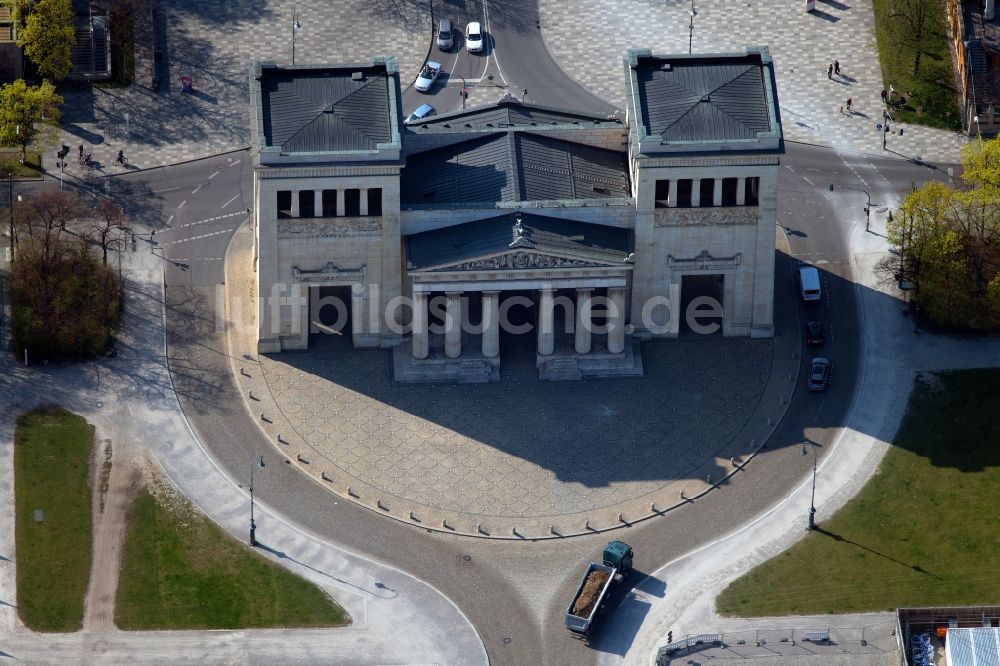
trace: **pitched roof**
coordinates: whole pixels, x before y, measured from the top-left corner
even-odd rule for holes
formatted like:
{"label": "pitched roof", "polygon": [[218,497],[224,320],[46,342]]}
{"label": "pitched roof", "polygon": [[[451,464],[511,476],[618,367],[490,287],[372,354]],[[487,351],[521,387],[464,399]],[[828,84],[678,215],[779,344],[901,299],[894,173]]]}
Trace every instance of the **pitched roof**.
{"label": "pitched roof", "polygon": [[554,127],[554,126],[595,129],[621,129],[624,125],[622,119],[616,116],[595,116],[564,110],[550,108],[522,102],[508,94],[493,105],[461,110],[428,117],[423,120],[414,122],[409,125],[410,129],[418,133],[441,132],[462,132],[490,130],[497,128],[519,127],[524,128]]}
{"label": "pitched roof", "polygon": [[647,51],[630,52],[630,67],[633,72],[633,99],[639,124],[647,136],[658,139],[662,143],[723,143],[744,142],[744,147],[763,139],[780,138],[780,125],[770,57],[765,48],[740,54],[688,55],[655,56]]}
{"label": "pitched roof", "polygon": [[405,236],[407,265],[409,270],[431,269],[507,252],[517,249],[559,256],[617,264],[624,262],[632,250],[628,231],[621,228],[523,213],[512,213]]}
{"label": "pitched roof", "polygon": [[379,144],[390,143],[392,135],[389,89],[389,77],[385,70],[369,67],[281,70],[266,70],[261,79],[261,100],[263,115],[263,131],[267,146],[278,146],[287,153],[353,151],[376,150]]}
{"label": "pitched roof", "polygon": [[569,200],[604,198],[625,198],[629,196],[627,157],[625,153],[527,133],[499,132],[418,154],[409,157],[401,178],[401,202],[410,206],[518,201]]}

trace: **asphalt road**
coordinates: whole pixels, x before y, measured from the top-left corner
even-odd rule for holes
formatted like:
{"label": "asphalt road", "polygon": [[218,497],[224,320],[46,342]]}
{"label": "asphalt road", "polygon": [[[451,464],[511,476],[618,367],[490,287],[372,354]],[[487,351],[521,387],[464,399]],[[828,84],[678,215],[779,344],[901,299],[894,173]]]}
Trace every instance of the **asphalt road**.
{"label": "asphalt road", "polygon": [[[463,86],[471,88],[494,88],[497,99],[509,90],[515,96],[521,99],[524,89],[528,90],[527,100],[534,104],[602,116],[615,112],[615,107],[590,93],[563,72],[542,41],[537,2],[533,0],[510,0],[488,3],[483,0],[457,0],[435,10],[435,27],[441,18],[451,18],[455,27],[455,45],[450,52],[443,52],[433,45],[427,58],[443,64],[443,73],[429,93],[419,93],[404,81],[403,104],[404,114],[408,114],[424,103],[430,103],[439,114],[463,108],[463,100],[459,93]],[[481,54],[468,53],[464,39],[465,29],[470,20],[482,23],[486,46]]]}

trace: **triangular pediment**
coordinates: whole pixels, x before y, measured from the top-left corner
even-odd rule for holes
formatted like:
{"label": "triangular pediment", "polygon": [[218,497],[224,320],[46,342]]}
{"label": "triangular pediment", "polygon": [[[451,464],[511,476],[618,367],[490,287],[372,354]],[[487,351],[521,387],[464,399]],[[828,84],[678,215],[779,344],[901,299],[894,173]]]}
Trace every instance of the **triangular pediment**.
{"label": "triangular pediment", "polygon": [[621,268],[628,264],[624,261],[616,263],[599,261],[594,259],[559,255],[516,247],[509,251],[485,256],[466,259],[460,262],[428,267],[419,272],[482,271],[509,270],[513,271],[526,270],[577,268],[604,268],[608,267]]}

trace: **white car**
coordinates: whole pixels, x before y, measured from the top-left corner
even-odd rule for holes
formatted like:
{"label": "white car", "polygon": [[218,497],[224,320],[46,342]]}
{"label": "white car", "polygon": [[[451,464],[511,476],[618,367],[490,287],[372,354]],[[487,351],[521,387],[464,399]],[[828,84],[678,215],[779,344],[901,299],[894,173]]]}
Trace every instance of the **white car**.
{"label": "white car", "polygon": [[483,33],[479,22],[473,22],[468,24],[465,38],[468,51],[474,53],[482,52],[484,45]]}
{"label": "white car", "polygon": [[441,72],[441,66],[438,62],[428,61],[422,69],[415,83],[416,90],[423,92],[429,91]]}
{"label": "white car", "polygon": [[408,125],[413,122],[426,118],[434,113],[434,108],[429,104],[423,104],[413,112],[404,120],[404,124]]}

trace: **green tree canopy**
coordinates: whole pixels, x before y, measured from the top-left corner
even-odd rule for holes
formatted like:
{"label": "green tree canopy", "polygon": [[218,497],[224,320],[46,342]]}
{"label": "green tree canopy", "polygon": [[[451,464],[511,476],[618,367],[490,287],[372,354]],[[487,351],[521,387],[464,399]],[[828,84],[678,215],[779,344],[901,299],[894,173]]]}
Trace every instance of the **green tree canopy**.
{"label": "green tree canopy", "polygon": [[56,94],[54,86],[46,80],[40,86],[28,86],[22,78],[0,87],[0,146],[20,148],[23,161],[29,144],[50,144],[58,138],[59,107],[63,101],[62,97]]}
{"label": "green tree canopy", "polygon": [[71,0],[34,0],[30,4],[23,0],[2,0],[4,5],[11,10],[17,30],[17,44],[23,48],[26,56],[37,66],[39,74],[44,78],[57,81],[66,77],[72,69],[72,51],[75,37],[74,30],[74,17]]}
{"label": "green tree canopy", "polygon": [[1000,191],[1000,141],[994,140],[983,141],[981,138],[962,147],[963,179],[979,188],[990,188]]}

